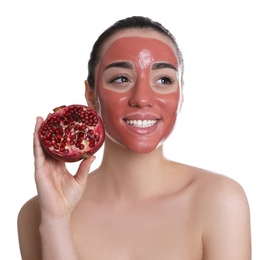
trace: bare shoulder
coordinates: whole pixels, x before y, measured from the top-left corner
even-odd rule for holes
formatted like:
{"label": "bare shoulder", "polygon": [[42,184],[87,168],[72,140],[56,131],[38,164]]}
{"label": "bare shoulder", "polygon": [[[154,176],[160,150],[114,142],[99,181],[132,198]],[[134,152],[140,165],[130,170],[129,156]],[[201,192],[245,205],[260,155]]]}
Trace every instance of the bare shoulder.
{"label": "bare shoulder", "polygon": [[187,177],[189,183],[190,189],[195,192],[195,196],[202,200],[208,199],[211,202],[217,203],[215,202],[219,200],[221,204],[224,201],[228,202],[233,199],[242,201],[247,202],[246,194],[241,184],[235,180],[225,175],[200,168],[188,165],[180,164],[178,162],[176,169],[181,173],[185,173],[183,175]]}
{"label": "bare shoulder", "polygon": [[192,179],[191,185],[192,202],[195,206],[195,216],[197,216],[201,229],[204,252],[204,259],[240,259],[251,259],[250,215],[249,205],[246,194],[241,184],[235,180],[224,175],[195,167],[185,166]]}
{"label": "bare shoulder", "polygon": [[18,217],[18,234],[20,249],[21,251],[22,259],[41,259],[41,247],[39,230],[40,220],[40,214],[39,201],[37,195],[26,202],[22,207],[19,212]]}
{"label": "bare shoulder", "polygon": [[210,205],[211,209],[217,210],[217,207],[231,207],[233,211],[238,206],[237,210],[244,206],[244,209],[248,208],[248,203],[246,194],[241,184],[234,179],[222,174],[213,172],[203,169],[194,168],[196,181],[195,183],[198,190],[198,194],[201,194],[201,198],[202,203],[210,202],[206,206]]}

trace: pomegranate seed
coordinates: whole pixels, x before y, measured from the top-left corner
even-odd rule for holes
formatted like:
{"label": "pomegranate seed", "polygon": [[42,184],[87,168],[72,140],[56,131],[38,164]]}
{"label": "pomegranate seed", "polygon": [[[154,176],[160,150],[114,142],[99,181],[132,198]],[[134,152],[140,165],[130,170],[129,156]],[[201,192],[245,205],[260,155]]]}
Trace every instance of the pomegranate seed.
{"label": "pomegranate seed", "polygon": [[91,138],[89,142],[89,147],[94,147],[95,145],[95,139]]}
{"label": "pomegranate seed", "polygon": [[78,148],[81,150],[82,150],[86,147],[82,144],[80,144]]}

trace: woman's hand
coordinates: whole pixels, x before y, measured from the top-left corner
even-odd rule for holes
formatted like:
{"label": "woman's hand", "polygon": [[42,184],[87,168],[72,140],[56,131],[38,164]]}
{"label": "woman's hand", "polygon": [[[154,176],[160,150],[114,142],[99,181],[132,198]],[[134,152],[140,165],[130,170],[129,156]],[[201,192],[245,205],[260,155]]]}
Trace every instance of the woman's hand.
{"label": "woman's hand", "polygon": [[41,209],[41,215],[42,219],[46,218],[53,219],[58,219],[65,216],[69,216],[81,198],[86,185],[88,175],[91,164],[95,158],[95,156],[91,156],[90,158],[83,160],[80,164],[76,174],[74,176],[68,172],[64,162],[56,160],[45,153],[39,140],[38,131],[43,121],[42,117],[37,117],[34,135],[34,147],[35,169],[35,179],[39,197]]}

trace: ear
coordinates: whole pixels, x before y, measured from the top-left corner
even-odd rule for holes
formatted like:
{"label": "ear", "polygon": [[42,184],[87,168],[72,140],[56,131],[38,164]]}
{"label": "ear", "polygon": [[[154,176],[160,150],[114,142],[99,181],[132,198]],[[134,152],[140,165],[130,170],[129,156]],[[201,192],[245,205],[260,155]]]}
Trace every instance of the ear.
{"label": "ear", "polygon": [[95,99],[94,90],[90,88],[89,84],[87,80],[85,80],[85,98],[89,107],[95,110],[96,110]]}

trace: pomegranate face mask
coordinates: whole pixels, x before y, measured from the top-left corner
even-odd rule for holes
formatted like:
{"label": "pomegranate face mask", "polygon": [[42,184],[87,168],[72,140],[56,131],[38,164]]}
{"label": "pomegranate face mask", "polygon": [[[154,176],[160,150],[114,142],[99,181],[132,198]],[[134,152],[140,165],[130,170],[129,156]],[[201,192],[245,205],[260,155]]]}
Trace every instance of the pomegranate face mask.
{"label": "pomegranate face mask", "polygon": [[96,94],[100,109],[100,114],[104,122],[107,134],[110,138],[126,147],[132,151],[144,153],[152,151],[167,138],[173,129],[175,124],[180,102],[180,91],[179,68],[178,59],[173,50],[169,45],[155,38],[135,37],[123,37],[114,41],[107,49],[102,58],[98,69],[97,78]]}

